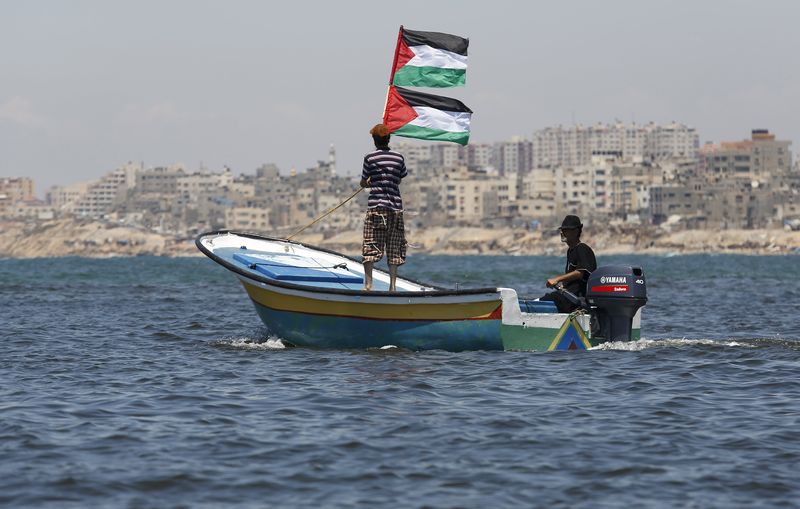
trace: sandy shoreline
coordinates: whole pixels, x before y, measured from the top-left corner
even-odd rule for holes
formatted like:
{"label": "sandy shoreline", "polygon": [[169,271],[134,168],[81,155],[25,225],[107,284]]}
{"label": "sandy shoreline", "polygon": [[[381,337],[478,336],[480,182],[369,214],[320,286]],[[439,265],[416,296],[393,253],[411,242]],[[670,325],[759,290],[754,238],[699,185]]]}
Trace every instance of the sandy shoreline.
{"label": "sandy shoreline", "polygon": [[[125,226],[85,221],[58,220],[41,223],[0,222],[0,258],[30,258],[72,256],[98,257],[154,255],[159,256],[201,256],[192,239],[175,237]],[[653,227],[609,226],[600,231],[592,227],[585,230],[583,239],[599,254],[663,254],[730,253],[765,255],[800,254],[800,231],[774,230],[692,230],[672,232]],[[409,254],[476,255],[563,255],[564,247],[557,235],[547,232],[505,228],[493,229],[470,227],[435,227],[423,230],[408,230]],[[361,231],[350,231],[331,236],[315,233],[298,236],[296,240],[356,256],[360,254]],[[273,231],[265,235],[281,236]]]}

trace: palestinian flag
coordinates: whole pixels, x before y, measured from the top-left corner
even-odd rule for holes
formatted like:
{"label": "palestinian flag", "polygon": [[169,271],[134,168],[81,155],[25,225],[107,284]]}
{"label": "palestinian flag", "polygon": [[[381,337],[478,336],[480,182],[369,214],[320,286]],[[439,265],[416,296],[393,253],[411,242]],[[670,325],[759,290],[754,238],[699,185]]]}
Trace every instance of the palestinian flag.
{"label": "palestinian flag", "polygon": [[438,141],[448,141],[466,145],[469,139],[470,129],[470,123],[472,111],[460,101],[452,98],[424,93],[390,85],[387,99],[383,122],[389,129],[391,133],[400,136]]}
{"label": "palestinian flag", "polygon": [[390,85],[422,87],[442,87],[463,86],[465,82],[467,63],[467,51],[469,43],[468,39],[448,34],[432,32],[415,31],[404,29],[401,25],[400,29],[390,81]]}

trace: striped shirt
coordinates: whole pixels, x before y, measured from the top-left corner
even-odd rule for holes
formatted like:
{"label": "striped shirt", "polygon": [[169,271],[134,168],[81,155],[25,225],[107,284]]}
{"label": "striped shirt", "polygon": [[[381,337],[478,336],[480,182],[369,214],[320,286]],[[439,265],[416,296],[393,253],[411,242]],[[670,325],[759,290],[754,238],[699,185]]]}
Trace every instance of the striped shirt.
{"label": "striped shirt", "polygon": [[402,154],[386,148],[376,150],[365,155],[361,179],[370,179],[370,192],[368,202],[368,208],[384,207],[400,211],[404,209],[399,189],[400,180],[408,175]]}

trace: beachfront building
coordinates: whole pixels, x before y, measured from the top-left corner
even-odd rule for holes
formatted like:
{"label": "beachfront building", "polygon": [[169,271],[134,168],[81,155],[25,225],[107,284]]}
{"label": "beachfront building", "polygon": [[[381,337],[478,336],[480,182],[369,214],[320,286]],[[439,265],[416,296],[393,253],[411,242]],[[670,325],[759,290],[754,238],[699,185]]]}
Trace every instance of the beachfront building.
{"label": "beachfront building", "polygon": [[716,198],[707,205],[709,226],[724,228],[749,228],[768,227],[781,220],[786,209],[783,205],[784,201],[792,202],[792,155],[790,149],[791,141],[779,140],[766,129],[753,129],[749,140],[705,145],[700,152],[707,195]]}
{"label": "beachfront building", "polygon": [[519,192],[519,197],[517,201],[517,212],[520,218],[525,221],[536,220],[540,221],[552,218],[556,216],[555,183],[555,168],[534,168],[520,179]]}
{"label": "beachfront building", "polygon": [[9,216],[15,219],[41,221],[53,220],[56,216],[56,210],[50,205],[39,200],[35,200],[18,201],[13,207]]}
{"label": "beachfront building", "polygon": [[476,169],[488,168],[493,166],[493,157],[494,149],[492,144],[488,143],[471,143],[466,146],[467,152],[467,158],[466,163],[468,167]]}
{"label": "beachfront building", "polygon": [[135,187],[136,183],[136,173],[144,169],[141,164],[129,163],[107,174],[98,181],[89,184],[86,194],[78,200],[73,209],[74,215],[79,216],[97,218],[109,213],[113,210],[114,206],[125,201],[127,197],[127,191]]}
{"label": "beachfront building", "polygon": [[5,177],[0,179],[0,217],[9,217],[14,215],[14,208],[18,203],[25,202],[29,202],[35,200],[34,191],[34,183],[32,179],[27,177]]}
{"label": "beachfront building", "polygon": [[391,148],[403,154],[406,166],[410,173],[416,173],[423,164],[428,164],[432,158],[432,149],[434,145],[430,144],[411,143],[407,141],[396,141],[392,140]]}
{"label": "beachfront building", "polygon": [[222,194],[237,202],[252,201],[260,200],[264,202],[263,196],[259,194],[258,181],[251,176],[245,175],[239,175],[224,184],[220,184],[219,188],[222,192]]}
{"label": "beachfront building", "polygon": [[594,151],[589,164],[573,166],[559,166],[534,169],[521,179],[518,211],[523,217],[543,221],[569,214],[574,214],[605,218],[618,218],[633,221],[647,220],[651,186],[663,184],[663,170],[659,164],[637,158],[624,158],[621,151]]}
{"label": "beachfront building", "polygon": [[35,199],[34,192],[34,182],[31,178],[25,177],[4,177],[0,179],[0,194],[8,196],[15,201],[29,201]]}
{"label": "beachfront building", "polygon": [[403,141],[392,144],[392,148],[403,154],[406,162],[406,166],[412,174],[419,171],[446,169],[461,166],[466,166],[474,170],[490,171],[495,170],[499,175],[514,174],[524,174],[532,170],[533,152],[533,145],[531,141],[519,136],[514,136],[510,140],[492,143],[472,143],[466,146],[450,144],[422,144]]}
{"label": "beachfront building", "polygon": [[37,199],[34,195],[34,180],[28,177],[5,177],[0,179],[0,218],[22,220],[47,220],[55,218],[55,211],[50,205]]}
{"label": "beachfront building", "polygon": [[692,224],[696,227],[704,227],[706,223],[706,215],[702,209],[703,201],[703,193],[686,185],[671,184],[667,185],[653,186],[650,190],[650,216],[655,224],[663,224],[672,218],[683,219],[688,224]]}
{"label": "beachfront building", "polygon": [[441,181],[442,190],[440,194],[444,199],[444,206],[445,216],[450,223],[461,224],[472,224],[477,225],[488,219],[502,218],[503,213],[514,209],[509,205],[517,199],[517,191],[518,179],[516,174],[499,177],[491,177],[484,171],[471,170],[466,166],[460,166],[449,170]]}
{"label": "beachfront building", "polygon": [[738,179],[744,179],[765,184],[775,176],[785,175],[791,172],[792,164],[792,155],[790,149],[791,141],[775,140],[775,135],[764,129],[754,129],[751,134],[751,139],[733,142],[722,142],[718,144],[705,144],[700,151],[701,159],[704,164],[706,179],[709,183],[718,183]]}
{"label": "beachfront building", "polygon": [[[203,196],[212,195],[219,193],[221,189],[233,187],[234,179],[231,170],[227,167],[220,173],[213,173],[208,171],[196,172],[189,174],[180,174],[175,177],[175,193],[180,204],[187,205],[194,203],[198,203]],[[242,194],[254,194],[253,184],[246,184],[241,188],[236,190]]]}
{"label": "beachfront building", "polygon": [[433,166],[445,169],[457,167],[466,163],[467,156],[467,152],[466,148],[460,145],[449,143],[441,143],[431,146],[431,157],[430,161]]}
{"label": "beachfront building", "polygon": [[494,157],[493,166],[501,176],[512,174],[518,174],[522,175],[527,173],[533,168],[533,144],[531,141],[515,135],[511,140],[495,144],[493,153]]}
{"label": "beachfront building", "polygon": [[646,160],[657,161],[679,158],[696,158],[699,148],[699,136],[694,128],[674,122],[664,125],[649,124],[642,129],[645,143],[642,158]]}
{"label": "beachfront building", "polygon": [[46,196],[46,200],[54,209],[59,214],[72,214],[76,205],[87,193],[91,183],[82,182],[65,186],[55,186],[50,189]]}
{"label": "beachfront building", "polygon": [[677,164],[674,175],[667,171],[664,185],[653,187],[651,191],[650,212],[653,222],[659,224],[665,221],[682,220],[688,228],[761,228],[775,226],[796,213],[797,198],[800,193],[800,179],[793,178],[790,142],[778,140],[766,129],[754,129],[749,140],[704,145],[700,150],[700,158],[696,168],[685,162]]}
{"label": "beachfront building", "polygon": [[138,193],[159,193],[173,195],[177,195],[178,191],[178,180],[186,175],[185,167],[181,164],[177,164],[165,167],[158,167],[138,170],[135,176],[136,182],[135,186]]}
{"label": "beachfront building", "polygon": [[638,221],[647,216],[649,208],[650,194],[651,187],[662,184],[663,180],[661,168],[648,162],[637,163],[623,162],[612,167],[608,180],[610,187],[607,193],[606,207],[604,211],[609,215],[614,215],[629,221],[634,220]]}
{"label": "beachfront building", "polygon": [[789,221],[800,221],[800,173],[796,165],[792,172],[773,179],[772,188],[776,198],[775,209],[775,215],[776,219],[784,222]]}
{"label": "beachfront building", "polygon": [[550,127],[535,131],[532,140],[532,167],[561,166],[577,166],[589,164],[593,153],[602,152],[619,152],[626,158],[656,161],[676,157],[695,157],[699,146],[699,135],[693,127],[675,123],[660,125],[652,123],[644,125],[618,123],[612,124],[597,124],[592,126]]}
{"label": "beachfront building", "polygon": [[555,184],[555,191],[554,195],[556,216],[562,216],[568,214],[573,214],[581,216],[587,216],[593,211],[592,200],[595,191],[592,186],[593,174],[591,165],[579,165],[574,167],[560,166],[556,167],[554,172]]}
{"label": "beachfront building", "polygon": [[225,210],[225,226],[227,229],[259,233],[269,232],[272,228],[270,221],[270,213],[269,209],[258,207],[230,207]]}

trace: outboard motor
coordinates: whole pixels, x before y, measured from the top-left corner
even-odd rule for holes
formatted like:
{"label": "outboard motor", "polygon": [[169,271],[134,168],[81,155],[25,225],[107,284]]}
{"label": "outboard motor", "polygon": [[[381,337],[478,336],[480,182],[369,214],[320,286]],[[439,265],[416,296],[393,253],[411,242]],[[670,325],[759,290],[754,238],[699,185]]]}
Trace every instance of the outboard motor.
{"label": "outboard motor", "polygon": [[597,330],[592,334],[610,341],[631,341],[632,320],[637,311],[647,303],[645,278],[643,271],[640,267],[619,266],[602,266],[593,271],[588,280],[586,290],[586,299],[593,317],[597,323]]}

